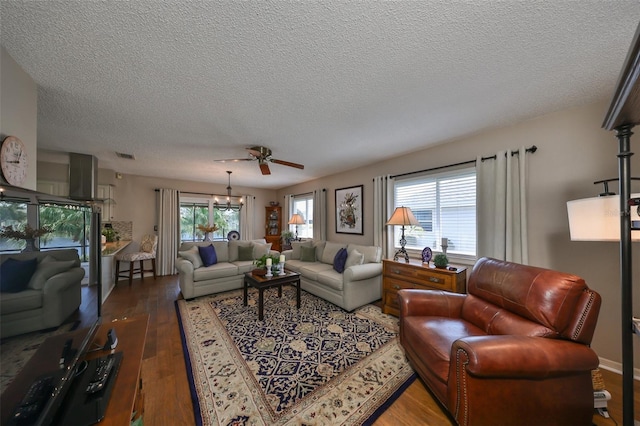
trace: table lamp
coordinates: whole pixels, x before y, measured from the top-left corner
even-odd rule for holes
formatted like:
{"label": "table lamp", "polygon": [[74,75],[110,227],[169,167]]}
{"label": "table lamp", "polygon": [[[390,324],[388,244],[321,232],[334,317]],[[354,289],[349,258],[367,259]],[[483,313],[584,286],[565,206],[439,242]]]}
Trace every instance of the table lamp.
{"label": "table lamp", "polygon": [[398,261],[400,254],[404,256],[406,263],[409,263],[409,256],[405,249],[406,241],[404,231],[406,226],[421,226],[409,207],[397,207],[391,217],[385,225],[391,225],[402,226],[402,233],[400,241],[401,248],[394,254],[394,261]]}
{"label": "table lamp", "polygon": [[295,236],[295,240],[298,241],[298,225],[305,224],[305,221],[300,214],[293,214],[290,219],[288,223],[289,224],[295,224],[296,226]]}

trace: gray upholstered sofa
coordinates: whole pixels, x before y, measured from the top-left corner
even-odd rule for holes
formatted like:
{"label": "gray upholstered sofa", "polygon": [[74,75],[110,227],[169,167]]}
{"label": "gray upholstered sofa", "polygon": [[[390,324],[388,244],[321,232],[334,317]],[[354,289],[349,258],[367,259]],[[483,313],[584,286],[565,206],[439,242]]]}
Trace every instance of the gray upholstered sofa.
{"label": "gray upholstered sofa", "polygon": [[[310,240],[303,242],[292,242],[292,249],[281,252],[286,256],[285,268],[301,273],[301,285],[304,290],[343,308],[350,311],[381,298],[382,262],[381,264],[382,251],[380,247],[351,244],[343,244],[326,241],[314,242]],[[348,255],[343,273],[334,270],[334,262],[336,255],[341,248],[345,248]]]}
{"label": "gray upholstered sofa", "polygon": [[[265,254],[279,255],[279,252],[271,250],[271,244],[266,243],[264,239],[243,241],[183,242],[179,249],[176,265],[179,275],[179,283],[182,294],[185,299],[190,299],[201,296],[235,289],[242,288],[244,274],[254,269],[254,260],[259,258]],[[205,267],[197,247],[205,247],[213,244],[216,255],[216,263]]]}
{"label": "gray upholstered sofa", "polygon": [[0,337],[4,338],[33,331],[57,327],[63,323],[71,314],[79,308],[81,301],[81,282],[86,272],[81,266],[77,251],[72,249],[57,250],[0,255],[0,268],[2,268],[2,278],[0,298]]}

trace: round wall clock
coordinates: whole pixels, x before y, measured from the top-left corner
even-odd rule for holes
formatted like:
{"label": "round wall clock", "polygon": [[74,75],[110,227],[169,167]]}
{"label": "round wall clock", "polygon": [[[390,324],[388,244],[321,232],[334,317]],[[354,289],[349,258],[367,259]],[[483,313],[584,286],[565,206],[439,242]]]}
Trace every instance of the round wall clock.
{"label": "round wall clock", "polygon": [[14,136],[7,136],[4,140],[0,149],[0,166],[4,178],[10,185],[21,186],[26,180],[28,168],[28,160],[26,150],[22,141],[18,138]]}

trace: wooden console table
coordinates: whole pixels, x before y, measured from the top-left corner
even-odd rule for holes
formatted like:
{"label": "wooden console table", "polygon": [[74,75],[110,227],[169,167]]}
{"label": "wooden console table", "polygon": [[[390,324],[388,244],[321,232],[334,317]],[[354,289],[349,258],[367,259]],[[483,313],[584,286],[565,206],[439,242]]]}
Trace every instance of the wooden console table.
{"label": "wooden console table", "polygon": [[[115,351],[122,352],[123,356],[111,395],[105,418],[98,424],[101,426],[130,425],[134,411],[137,417],[142,416],[144,409],[144,399],[141,374],[142,357],[144,352],[149,315],[141,315],[132,318],[103,323],[96,334],[94,341],[96,345],[104,345],[108,330],[114,328],[119,342]],[[105,354],[101,352],[88,354],[87,359],[98,357]]]}

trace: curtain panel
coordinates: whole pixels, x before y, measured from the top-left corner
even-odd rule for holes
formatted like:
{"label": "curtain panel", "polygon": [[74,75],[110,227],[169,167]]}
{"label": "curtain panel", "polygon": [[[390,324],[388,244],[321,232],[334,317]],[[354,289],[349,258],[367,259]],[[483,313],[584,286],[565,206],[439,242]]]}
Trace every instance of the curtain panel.
{"label": "curtain panel", "polygon": [[245,240],[250,240],[254,239],[255,221],[255,197],[251,195],[244,195],[243,197],[245,200],[245,204],[240,212],[240,239]]}
{"label": "curtain panel", "polygon": [[477,174],[477,253],[478,258],[485,256],[528,265],[527,207],[527,172],[526,168],[527,154],[525,147],[521,147],[514,156],[510,151],[497,152],[495,160],[478,157],[476,162]]}
{"label": "curtain panel", "polygon": [[313,215],[314,219],[313,228],[313,239],[317,241],[323,241],[327,239],[327,191],[324,189],[320,189],[313,192]]}
{"label": "curtain panel", "polygon": [[373,200],[374,206],[373,211],[374,235],[374,245],[382,248],[382,258],[387,259],[394,253],[393,228],[385,225],[391,216],[394,210],[394,179],[389,175],[375,177],[373,180],[374,184],[374,195]]}
{"label": "curtain panel", "polygon": [[158,204],[157,208],[158,214],[158,239],[157,262],[157,271],[158,275],[171,275],[175,273],[175,264],[178,248],[180,244],[180,233],[179,229],[180,217],[179,191],[172,189],[159,189],[157,198]]}

